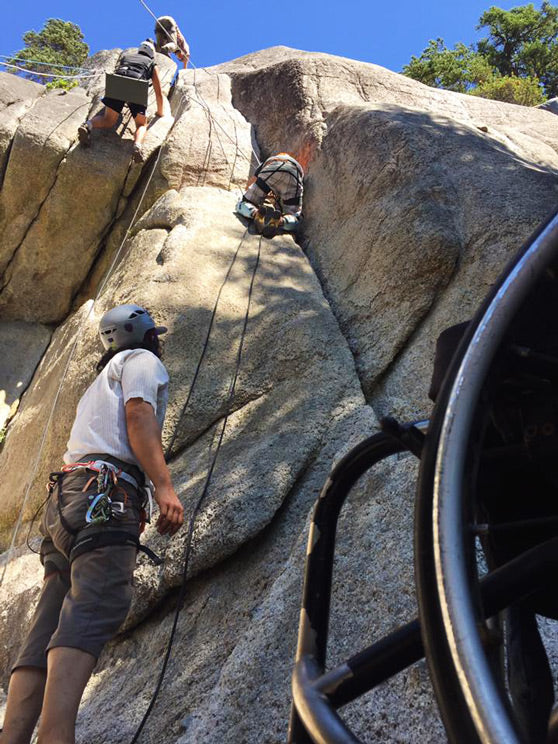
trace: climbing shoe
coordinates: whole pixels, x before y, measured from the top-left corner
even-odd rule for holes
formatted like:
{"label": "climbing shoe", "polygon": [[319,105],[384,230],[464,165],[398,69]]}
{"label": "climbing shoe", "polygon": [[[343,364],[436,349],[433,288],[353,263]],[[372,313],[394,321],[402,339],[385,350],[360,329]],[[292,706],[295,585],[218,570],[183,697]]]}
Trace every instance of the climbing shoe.
{"label": "climbing shoe", "polygon": [[283,219],[280,210],[271,205],[265,203],[259,207],[254,219],[255,228],[257,232],[267,238],[271,238],[278,233],[282,226]]}
{"label": "climbing shoe", "polygon": [[144,154],[141,145],[139,145],[135,144],[133,150],[132,157],[132,161],[135,163],[143,163],[145,158],[144,159]]}
{"label": "climbing shoe", "polygon": [[78,129],[78,138],[81,145],[86,147],[91,145],[91,124],[88,122],[84,122]]}

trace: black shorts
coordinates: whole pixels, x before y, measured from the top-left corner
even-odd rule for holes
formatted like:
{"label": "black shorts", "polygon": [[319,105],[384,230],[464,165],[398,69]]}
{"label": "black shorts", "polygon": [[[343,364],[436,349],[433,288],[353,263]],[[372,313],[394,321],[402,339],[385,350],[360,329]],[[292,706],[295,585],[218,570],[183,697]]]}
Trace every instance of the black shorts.
{"label": "black shorts", "polygon": [[131,103],[108,97],[104,97],[101,102],[107,107],[119,113],[120,113],[125,105],[127,105],[131,113],[134,118],[138,115],[146,115],[146,106],[138,105],[140,104]]}

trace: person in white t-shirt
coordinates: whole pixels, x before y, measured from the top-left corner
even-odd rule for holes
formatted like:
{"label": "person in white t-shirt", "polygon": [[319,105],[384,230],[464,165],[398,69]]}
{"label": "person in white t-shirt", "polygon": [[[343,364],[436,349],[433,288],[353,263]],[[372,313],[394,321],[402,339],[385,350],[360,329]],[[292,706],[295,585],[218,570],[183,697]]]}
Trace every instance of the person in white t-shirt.
{"label": "person in white t-shirt", "polygon": [[168,374],[161,360],[159,336],[167,328],[157,327],[146,309],[129,303],[112,309],[101,318],[99,330],[105,353],[97,367],[99,374],[79,401],[61,471],[51,474],[50,495],[41,524],[41,560],[45,569],[45,580],[29,632],[12,671],[1,740],[2,744],[28,744],[40,714],[39,737],[41,744],[74,744],[76,715],[85,688],[103,646],[116,634],[131,605],[133,574],[140,533],[145,519],[145,480],[150,480],[159,509],[157,528],[161,534],[174,535],[183,523],[183,508],[175,492],[162,450],[161,435],[167,400]]}

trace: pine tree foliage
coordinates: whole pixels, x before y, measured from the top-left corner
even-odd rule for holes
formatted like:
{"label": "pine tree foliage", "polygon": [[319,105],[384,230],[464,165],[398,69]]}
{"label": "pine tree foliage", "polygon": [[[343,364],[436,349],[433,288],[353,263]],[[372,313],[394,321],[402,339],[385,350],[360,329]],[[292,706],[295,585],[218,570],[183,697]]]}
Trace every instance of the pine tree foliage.
{"label": "pine tree foliage", "polygon": [[476,44],[466,45],[460,42],[452,49],[447,48],[442,38],[432,40],[419,57],[413,56],[408,64],[402,69],[404,74],[431,86],[526,105],[536,105],[551,97],[558,96],[558,7],[545,0],[538,11],[532,3],[507,10],[493,6],[482,14],[477,29],[487,31],[487,35]]}
{"label": "pine tree foliage", "polygon": [[[79,73],[79,69],[88,56],[89,48],[84,41],[84,36],[79,26],[71,22],[60,19],[48,19],[40,33],[32,30],[25,33],[23,37],[25,47],[14,54],[7,62],[27,71],[25,73],[13,67],[12,71],[36,82],[48,83],[50,87],[70,87],[78,83],[70,78]],[[64,74],[68,79],[61,78]]]}

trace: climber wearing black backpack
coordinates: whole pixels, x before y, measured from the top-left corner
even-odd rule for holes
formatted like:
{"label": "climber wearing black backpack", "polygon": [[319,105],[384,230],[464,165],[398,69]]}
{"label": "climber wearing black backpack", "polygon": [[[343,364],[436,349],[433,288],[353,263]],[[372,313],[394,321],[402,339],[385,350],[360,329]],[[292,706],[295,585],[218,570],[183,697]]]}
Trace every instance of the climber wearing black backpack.
{"label": "climber wearing black backpack", "polygon": [[[91,130],[97,128],[112,128],[117,123],[119,115],[125,104],[129,108],[136,125],[134,140],[133,161],[139,163],[144,161],[142,145],[146,132],[146,106],[139,104],[105,96],[102,101],[105,106],[104,110],[80,126],[78,130],[78,135],[80,143],[85,146],[89,146],[91,141]],[[136,52],[127,52],[121,55],[115,70],[115,75],[141,80],[151,80],[156,97],[157,109],[157,116],[164,116],[163,96],[155,59],[155,49],[154,42],[150,38],[141,44]]]}

